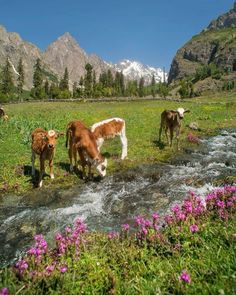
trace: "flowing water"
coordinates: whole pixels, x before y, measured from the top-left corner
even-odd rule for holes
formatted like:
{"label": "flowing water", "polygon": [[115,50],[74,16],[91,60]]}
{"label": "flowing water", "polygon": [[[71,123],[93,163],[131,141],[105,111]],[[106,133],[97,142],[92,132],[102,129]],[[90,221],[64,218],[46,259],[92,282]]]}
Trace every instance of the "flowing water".
{"label": "flowing water", "polygon": [[180,202],[191,190],[202,196],[214,187],[214,183],[222,181],[230,176],[236,177],[236,130],[224,130],[217,136],[202,140],[200,144],[188,149],[165,164],[142,165],[134,169],[107,177],[99,182],[89,182],[83,185],[74,186],[68,189],[51,191],[44,189],[36,189],[27,195],[21,197],[12,195],[0,199],[1,212],[0,217],[0,264],[4,265],[12,262],[27,248],[33,243],[33,235],[43,233],[48,241],[52,243],[55,233],[61,230],[67,225],[72,224],[76,217],[81,217],[89,227],[90,230],[99,230],[108,231],[120,230],[122,223],[132,223],[134,216],[139,215],[149,216],[152,212],[156,211],[161,215],[166,214],[174,204]]}

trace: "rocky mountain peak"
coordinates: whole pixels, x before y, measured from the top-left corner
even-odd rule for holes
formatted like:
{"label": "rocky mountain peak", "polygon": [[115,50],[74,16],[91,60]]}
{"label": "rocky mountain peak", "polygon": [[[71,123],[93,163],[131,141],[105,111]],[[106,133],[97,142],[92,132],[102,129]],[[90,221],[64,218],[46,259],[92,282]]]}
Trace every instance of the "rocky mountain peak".
{"label": "rocky mountain peak", "polygon": [[65,32],[64,34],[57,39],[57,42],[60,42],[69,44],[78,45],[76,40],[73,38],[69,32]]}
{"label": "rocky mountain peak", "polygon": [[236,44],[235,40],[236,32],[236,3],[235,1],[233,8],[221,15],[210,23],[208,27],[199,34],[195,36],[182,47],[177,52],[172,62],[168,80],[170,82],[181,79],[187,76],[195,75],[197,69],[203,65],[208,65],[214,63],[218,67],[229,72],[236,72]]}
{"label": "rocky mountain peak", "polygon": [[236,2],[235,2],[232,9],[231,9],[227,12],[221,15],[216,19],[211,22],[207,28],[208,29],[214,29],[229,28],[236,27]]}
{"label": "rocky mountain peak", "polygon": [[163,72],[163,70],[159,68],[156,68],[145,65],[137,61],[133,61],[126,59],[125,59],[114,65],[116,70],[118,71],[122,71],[122,72],[126,78],[133,80],[139,80],[143,77],[146,85],[151,83],[152,79],[153,75],[155,77],[154,78],[157,83],[160,82],[167,81],[167,74]]}

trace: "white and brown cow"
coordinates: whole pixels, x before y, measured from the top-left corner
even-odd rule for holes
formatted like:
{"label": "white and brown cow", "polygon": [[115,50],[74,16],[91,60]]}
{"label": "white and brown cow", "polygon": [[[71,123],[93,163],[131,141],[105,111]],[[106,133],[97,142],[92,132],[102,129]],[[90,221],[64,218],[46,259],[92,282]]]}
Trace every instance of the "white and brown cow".
{"label": "white and brown cow", "polygon": [[77,166],[77,151],[79,154],[82,168],[83,178],[87,177],[86,176],[86,171],[85,169],[87,165],[89,169],[88,176],[91,179],[91,167],[95,167],[100,176],[104,177],[106,175],[107,159],[102,156],[97,146],[95,137],[94,136],[90,129],[87,128],[80,120],[75,120],[70,122],[67,126],[66,137],[66,148],[69,142],[69,148],[70,170],[73,171],[73,157],[75,166]]}
{"label": "white and brown cow", "polygon": [[40,165],[39,182],[39,187],[42,187],[42,183],[43,175],[45,172],[45,161],[48,160],[49,162],[50,171],[50,175],[51,179],[54,179],[53,165],[53,161],[55,152],[56,140],[60,135],[63,135],[63,133],[57,133],[53,130],[51,130],[47,131],[41,128],[36,128],[32,133],[32,142],[31,146],[32,152],[32,176],[36,175],[35,174],[35,163],[36,155],[39,155]]}
{"label": "white and brown cow", "polygon": [[174,131],[176,132],[177,146],[178,151],[180,149],[179,144],[179,139],[181,128],[182,119],[184,118],[184,113],[191,112],[188,110],[184,110],[183,108],[179,108],[176,110],[164,110],[161,115],[161,122],[159,132],[159,140],[161,143],[161,139],[162,129],[164,128],[167,140],[169,145],[172,146],[173,137]]}
{"label": "white and brown cow", "polygon": [[91,130],[95,136],[99,151],[105,139],[114,138],[115,136],[119,136],[121,141],[122,147],[122,153],[121,158],[122,160],[126,158],[127,156],[127,141],[125,124],[125,120],[120,118],[112,118],[94,124],[91,126]]}

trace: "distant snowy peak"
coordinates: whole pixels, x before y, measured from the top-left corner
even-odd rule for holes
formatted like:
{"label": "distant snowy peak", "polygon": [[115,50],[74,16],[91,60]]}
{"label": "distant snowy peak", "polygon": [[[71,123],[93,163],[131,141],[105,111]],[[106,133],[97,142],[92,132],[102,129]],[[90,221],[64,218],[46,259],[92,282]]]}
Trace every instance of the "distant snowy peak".
{"label": "distant snowy peak", "polygon": [[122,71],[125,77],[132,80],[139,80],[143,77],[145,81],[145,84],[150,84],[152,80],[153,74],[155,79],[157,83],[165,81],[167,81],[167,73],[166,73],[161,69],[148,66],[136,61],[124,60],[123,60],[118,63],[113,65],[117,71]]}

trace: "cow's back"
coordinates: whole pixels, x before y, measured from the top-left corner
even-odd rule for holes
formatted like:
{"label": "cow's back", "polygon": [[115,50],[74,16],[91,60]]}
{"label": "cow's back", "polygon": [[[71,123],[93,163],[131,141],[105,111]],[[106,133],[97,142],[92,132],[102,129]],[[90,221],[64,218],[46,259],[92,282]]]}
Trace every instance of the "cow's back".
{"label": "cow's back", "polygon": [[32,133],[31,138],[32,136],[32,142],[31,147],[34,152],[38,154],[41,154],[46,144],[44,137],[45,137],[46,131],[44,129],[40,128],[36,128]]}
{"label": "cow's back", "polygon": [[120,134],[123,127],[125,123],[124,120],[119,119],[113,119],[108,122],[106,122],[102,123],[94,128],[93,133],[94,134],[96,138],[108,138],[113,137],[116,135]]}

